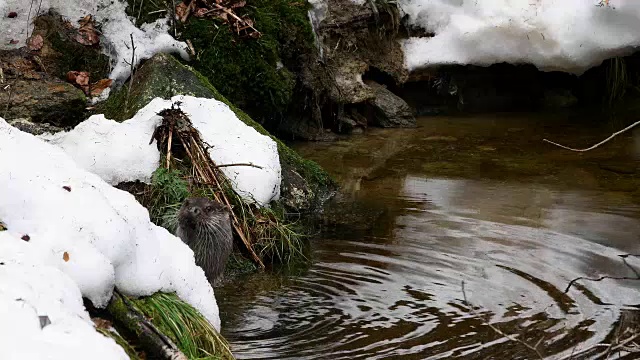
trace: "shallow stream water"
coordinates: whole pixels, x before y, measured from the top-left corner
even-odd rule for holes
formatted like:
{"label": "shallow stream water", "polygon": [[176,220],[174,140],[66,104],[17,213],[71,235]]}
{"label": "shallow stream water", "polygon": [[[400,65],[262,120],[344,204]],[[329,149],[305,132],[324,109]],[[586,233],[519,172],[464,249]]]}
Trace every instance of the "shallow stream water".
{"label": "shallow stream water", "polygon": [[369,129],[366,134],[331,143],[305,143],[294,146],[303,156],[317,161],[340,182],[344,190],[327,214],[327,228],[311,244],[312,265],[307,269],[274,275],[256,274],[216,290],[222,313],[223,331],[238,359],[531,359],[594,358],[640,358],[640,354],[629,354],[597,346],[585,354],[583,350],[600,343],[620,343],[639,327],[640,281],[607,279],[600,281],[579,280],[565,292],[571,280],[580,277],[636,277],[633,268],[640,268],[640,258],[621,254],[640,254],[640,129],[588,153],[573,153],[542,142],[545,137],[574,146],[586,148],[620,127],[618,123],[592,122],[578,115],[502,115],[421,118],[417,129]]}

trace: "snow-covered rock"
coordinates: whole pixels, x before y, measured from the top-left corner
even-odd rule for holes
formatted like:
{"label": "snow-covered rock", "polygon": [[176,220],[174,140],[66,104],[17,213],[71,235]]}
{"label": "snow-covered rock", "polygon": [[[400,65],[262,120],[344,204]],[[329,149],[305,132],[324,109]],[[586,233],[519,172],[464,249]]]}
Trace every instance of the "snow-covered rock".
{"label": "snow-covered rock", "polygon": [[113,341],[97,332],[83,305],[81,292],[77,285],[71,278],[54,266],[48,265],[45,253],[35,245],[11,235],[8,231],[2,231],[0,237],[0,320],[0,358],[8,360],[43,359],[129,359],[124,350]]}
{"label": "snow-covered rock", "polygon": [[[9,229],[3,233],[4,240],[11,242],[28,241],[29,254],[24,256],[11,252],[0,251],[0,261],[43,268],[56,267],[73,281],[82,295],[99,307],[107,305],[115,285],[124,293],[134,296],[150,295],[158,291],[173,292],[197,309],[219,330],[220,321],[214,293],[201,268],[196,266],[193,253],[180,239],[150,222],[147,210],[130,194],[112,187],[96,175],[81,168],[63,150],[36,137],[16,129],[0,117],[0,217]],[[77,292],[77,301],[81,301]]]}
{"label": "snow-covered rock", "polygon": [[545,71],[556,70],[579,74],[608,58],[629,54],[640,46],[640,2],[635,0],[609,0],[609,6],[597,6],[600,0],[476,0],[472,1],[456,0],[400,0],[400,6],[403,12],[409,16],[409,22],[436,34],[431,38],[410,38],[404,41],[405,65],[411,71],[430,66],[445,64],[460,64],[489,65],[502,62],[515,63],[530,63]]}
{"label": "snow-covered rock", "polygon": [[[54,9],[77,26],[77,21],[86,15],[92,15],[101,27],[102,40],[101,44],[103,51],[113,59],[113,68],[109,77],[118,80],[126,80],[130,73],[130,65],[126,62],[131,62],[132,55],[131,40],[132,34],[135,46],[135,55],[134,66],[142,60],[147,59],[160,52],[178,52],[184,59],[188,58],[187,47],[185,43],[177,41],[167,33],[169,27],[167,19],[161,19],[154,23],[142,25],[142,29],[137,28],[125,12],[126,2],[119,0],[44,0],[36,2],[24,0],[1,0],[0,5],[0,50],[20,47],[25,45],[27,35],[32,33],[33,25],[29,20],[34,18],[39,9],[40,14],[46,12],[50,9]],[[15,12],[17,16],[12,18],[5,15],[11,12]]]}
{"label": "snow-covered rock", "polygon": [[138,112],[133,118],[120,123],[105,119],[103,115],[94,115],[70,131],[41,137],[61,148],[83,168],[98,175],[104,180],[114,185],[124,181],[140,180],[148,183],[153,172],[158,168],[160,156],[156,143],[148,144],[155,129],[162,119],[157,114],[164,109],[170,109],[174,103],[180,103],[180,109],[189,116],[195,128],[199,130],[204,141],[210,145],[209,155],[218,165],[244,163],[251,163],[262,168],[246,166],[222,167],[222,171],[230,180],[235,191],[247,201],[267,205],[270,201],[278,199],[280,194],[281,170],[277,145],[272,139],[259,133],[254,129],[238,119],[234,112],[225,104],[214,99],[200,98],[180,95],[168,100],[156,98]]}

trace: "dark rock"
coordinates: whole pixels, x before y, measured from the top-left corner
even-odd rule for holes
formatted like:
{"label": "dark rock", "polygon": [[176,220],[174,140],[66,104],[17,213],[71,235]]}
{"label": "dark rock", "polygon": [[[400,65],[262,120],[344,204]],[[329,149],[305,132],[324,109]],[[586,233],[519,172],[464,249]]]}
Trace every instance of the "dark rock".
{"label": "dark rock", "polygon": [[416,122],[413,110],[410,107],[405,101],[390,91],[385,86],[372,82],[368,82],[368,85],[375,91],[376,97],[368,103],[375,109],[374,114],[374,120],[376,125],[383,127],[416,127]]}
{"label": "dark rock", "polygon": [[64,129],[60,127],[53,126],[45,123],[35,123],[25,118],[18,118],[20,119],[9,120],[8,123],[21,131],[29,133],[35,135],[41,135],[45,133],[49,133],[53,134],[59,132],[64,131]]}
{"label": "dark rock", "polygon": [[308,182],[291,166],[287,164],[283,164],[282,169],[282,178],[281,191],[282,203],[288,208],[298,212],[302,212],[311,209],[314,205],[313,201],[316,197]]}

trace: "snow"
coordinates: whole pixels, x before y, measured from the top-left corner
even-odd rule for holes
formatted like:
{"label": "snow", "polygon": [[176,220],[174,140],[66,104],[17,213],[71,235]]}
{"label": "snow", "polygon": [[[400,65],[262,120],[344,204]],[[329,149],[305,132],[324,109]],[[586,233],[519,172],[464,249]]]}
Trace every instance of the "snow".
{"label": "snow", "polygon": [[[96,175],[81,168],[61,149],[38,138],[12,127],[0,118],[0,162],[3,170],[0,175],[0,217],[8,229],[2,237],[12,236],[7,240],[12,242],[28,240],[29,254],[24,256],[11,252],[0,251],[0,258],[23,265],[31,265],[43,272],[50,267],[60,270],[76,285],[82,295],[98,307],[105,307],[111,297],[114,286],[124,293],[133,296],[150,295],[158,291],[173,292],[200,311],[216,329],[221,328],[218,309],[213,291],[201,268],[196,266],[193,253],[186,244],[166,230],[151,223],[146,209],[130,194],[112,187]],[[47,275],[39,280],[48,284],[55,275]],[[65,301],[63,306],[74,306]],[[81,301],[76,292],[77,301]]]}
{"label": "snow", "polygon": [[180,103],[180,109],[189,116],[195,128],[199,130],[204,141],[211,146],[208,153],[217,165],[245,163],[251,163],[263,168],[244,166],[222,167],[221,171],[229,178],[235,191],[246,201],[264,206],[273,200],[277,200],[280,194],[281,170],[277,145],[272,139],[259,133],[251,127],[243,123],[227,105],[217,100],[180,95],[168,100],[157,98],[153,100],[132,118],[121,123],[105,119],[103,115],[94,115],[71,131],[41,136],[61,148],[83,168],[98,175],[104,180],[113,185],[126,181],[140,180],[148,183],[153,172],[158,168],[160,156],[156,143],[148,144],[154,130],[161,120],[157,114],[164,109],[170,109],[174,103]]}
{"label": "snow", "polygon": [[[77,26],[77,21],[86,15],[93,15],[100,26],[102,34],[101,43],[104,52],[112,58],[113,66],[109,78],[123,82],[130,75],[130,65],[126,63],[132,61],[131,36],[132,34],[135,46],[135,56],[134,65],[138,65],[141,60],[147,59],[160,52],[178,52],[183,58],[188,59],[187,47],[185,43],[177,41],[166,32],[169,28],[167,19],[161,19],[152,24],[144,24],[141,29],[137,28],[125,12],[125,3],[121,0],[43,0],[32,5],[32,1],[20,0],[0,0],[0,50],[18,48],[24,46],[28,35],[32,34],[33,24],[29,20],[34,18],[36,13],[45,13],[50,9],[54,9]],[[9,12],[16,12],[18,17],[12,18],[6,17]]]}
{"label": "snow", "polygon": [[[80,290],[71,278],[54,266],[46,265],[46,256],[34,245],[11,235],[6,230],[0,233],[0,291],[0,359],[105,359],[128,359],[126,352],[112,340],[95,331],[92,322],[84,308]],[[50,323],[42,328],[40,316],[47,318]]]}
{"label": "snow", "polygon": [[445,64],[462,64],[487,65],[503,62],[515,64],[530,63],[545,71],[559,70],[580,75],[591,67],[599,65],[604,59],[629,54],[640,45],[640,2],[635,0],[610,0],[610,6],[597,7],[598,0],[476,0],[472,1],[456,0],[400,0],[402,12],[409,16],[409,22],[434,33],[435,37],[409,38],[403,42],[406,68],[411,71],[430,66]]}

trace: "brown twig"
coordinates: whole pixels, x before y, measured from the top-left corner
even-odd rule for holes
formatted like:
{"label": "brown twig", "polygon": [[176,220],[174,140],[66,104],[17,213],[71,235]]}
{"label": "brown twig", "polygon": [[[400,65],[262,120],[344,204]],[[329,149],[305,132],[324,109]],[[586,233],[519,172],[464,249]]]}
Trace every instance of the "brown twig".
{"label": "brown twig", "polygon": [[[493,325],[487,321],[483,321],[484,325],[488,326],[492,330],[499,335],[511,341],[516,342],[535,352],[539,359],[544,360],[544,358],[540,351],[536,348],[539,346],[542,341],[542,339],[534,346],[531,345],[513,336],[514,335],[507,334]],[[463,279],[462,284],[462,291],[465,304],[469,307],[471,314],[479,318],[481,318],[475,311],[474,307],[467,299],[465,288],[465,283]]]}
{"label": "brown twig", "polygon": [[237,166],[247,166],[256,168],[261,169],[264,167],[256,165],[252,163],[234,163],[232,164],[226,164],[213,166],[216,168],[230,167]]}
{"label": "brown twig", "polygon": [[134,34],[130,33],[131,44],[132,50],[132,56],[130,64],[129,62],[130,67],[130,71],[131,73],[129,81],[128,93],[126,98],[125,101],[125,108],[128,109],[128,103],[129,99],[131,96],[131,91],[133,83],[134,78],[135,64],[135,46],[134,42],[133,35]]}
{"label": "brown twig", "polygon": [[614,133],[610,136],[604,140],[590,147],[582,149],[578,149],[565,146],[551,141],[547,139],[543,139],[543,141],[547,142],[554,145],[571,151],[578,152],[584,152],[592,150],[606,143],[615,137],[631,129],[640,124],[640,121],[638,121],[619,131]]}

